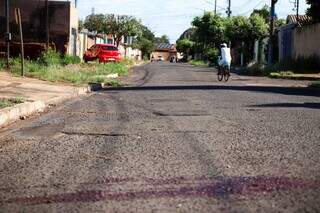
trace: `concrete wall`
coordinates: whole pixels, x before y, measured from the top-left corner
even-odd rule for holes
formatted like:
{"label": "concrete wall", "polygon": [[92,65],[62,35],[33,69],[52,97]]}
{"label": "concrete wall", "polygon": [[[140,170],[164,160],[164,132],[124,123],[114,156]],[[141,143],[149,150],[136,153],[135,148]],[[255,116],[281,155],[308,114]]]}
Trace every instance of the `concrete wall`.
{"label": "concrete wall", "polygon": [[320,57],[320,24],[314,24],[316,25],[305,26],[301,28],[298,28],[294,29],[293,36],[294,51],[293,57],[303,56],[304,57],[309,57],[313,55],[318,55],[316,56]]}

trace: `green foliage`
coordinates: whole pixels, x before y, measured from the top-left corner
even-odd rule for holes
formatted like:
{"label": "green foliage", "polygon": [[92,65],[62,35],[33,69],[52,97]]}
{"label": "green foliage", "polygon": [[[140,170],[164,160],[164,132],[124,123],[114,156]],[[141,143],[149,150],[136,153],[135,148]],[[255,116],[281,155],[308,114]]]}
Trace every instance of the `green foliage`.
{"label": "green foliage", "polygon": [[125,36],[136,36],[141,34],[141,23],[135,17],[131,16],[123,15],[122,15],[109,14],[105,15],[104,29],[104,33],[109,34],[111,34],[115,36],[116,44],[118,46],[120,45],[121,39]]}
{"label": "green foliage", "polygon": [[187,56],[189,55],[191,51],[193,46],[193,42],[191,40],[187,39],[180,39],[182,40],[178,40],[177,43],[177,51],[182,53]]}
{"label": "green foliage", "polygon": [[6,66],[6,61],[5,60],[0,58],[0,70],[5,68]]}
{"label": "green foliage", "polygon": [[155,43],[170,43],[169,38],[167,35],[164,35],[160,37],[156,37],[155,39]]}
{"label": "green foliage", "polygon": [[210,12],[206,12],[202,17],[196,17],[192,22],[192,24],[195,28],[195,32],[196,36],[195,41],[199,43],[202,43],[205,49],[208,46],[214,47],[213,46],[221,44],[225,39],[224,35],[225,25],[225,19],[221,17]]}
{"label": "green foliage", "polygon": [[209,48],[208,50],[207,48],[205,55],[206,57],[210,63],[210,65],[217,65],[217,63],[219,56],[219,50],[216,48]]}
{"label": "green foliage", "polygon": [[107,15],[101,14],[94,14],[96,15],[91,15],[87,16],[84,22],[84,27],[90,31],[95,31],[99,33],[111,34],[115,36],[116,44],[118,46],[120,45],[121,39],[125,36],[136,36],[140,34],[141,34],[141,23],[135,17],[131,16],[124,15],[106,14]]}
{"label": "green foliage", "polygon": [[317,81],[310,83],[309,87],[314,88],[320,88],[320,81]]}
{"label": "green foliage", "polygon": [[[120,63],[113,63],[99,64],[101,63],[93,64],[94,63],[86,64],[79,64],[61,65],[48,66],[41,62],[37,61],[32,61],[26,60],[25,63],[26,72],[26,76],[54,82],[69,82],[77,85],[81,85],[86,84],[93,81],[98,81],[103,82],[106,78],[107,75],[116,73],[120,76],[124,76],[128,74],[128,66],[132,63],[128,61],[124,61]],[[11,71],[16,75],[20,75],[20,59],[13,59],[11,62]],[[103,81],[101,80],[103,77]]]}
{"label": "green foliage", "polygon": [[275,25],[278,27],[282,27],[280,26],[286,25],[286,20],[284,19],[277,19]]}
{"label": "green foliage", "polygon": [[83,26],[87,29],[92,32],[95,31],[98,33],[102,33],[106,31],[105,27],[106,19],[105,15],[103,14],[95,14],[87,16],[83,24]]}
{"label": "green foliage", "polygon": [[56,52],[55,50],[49,49],[47,51],[43,52],[40,58],[39,57],[39,62],[47,66],[56,66],[61,64],[62,62],[61,56],[60,53]]}
{"label": "green foliage", "polygon": [[78,31],[80,32],[85,28],[84,25],[84,21],[83,20],[79,20],[78,25]]}
{"label": "green foliage", "polygon": [[204,61],[200,60],[192,60],[188,63],[195,66],[205,67],[208,67],[208,63]]}
{"label": "green foliage", "polygon": [[14,105],[24,103],[24,99],[20,97],[16,97],[18,98],[11,98],[7,99],[3,98],[0,98],[0,109],[1,109],[14,106]]}
{"label": "green foliage", "polygon": [[236,16],[226,21],[226,28],[225,33],[227,38],[232,42],[244,41],[245,42],[253,41],[257,39],[260,39],[266,36],[268,32],[268,26],[267,24],[261,16],[257,14],[252,14],[249,18],[241,16]]}
{"label": "green foliage", "polygon": [[273,72],[269,74],[269,77],[274,78],[284,78],[292,76],[294,76],[294,73],[291,71],[283,71],[279,72]]}
{"label": "green foliage", "polygon": [[72,64],[77,64],[81,63],[81,61],[80,57],[76,56],[66,55],[64,55],[62,59],[62,63],[65,65]]}
{"label": "green foliage", "polygon": [[312,17],[312,21],[315,23],[319,23],[320,21],[320,1],[318,0],[307,0],[307,4],[311,5],[309,6],[311,7],[307,9],[307,15],[311,17]]}
{"label": "green foliage", "polygon": [[261,16],[264,19],[265,23],[269,23],[270,9],[271,8],[267,5],[265,5],[260,9],[254,9],[250,16],[257,15]]}
{"label": "green foliage", "polygon": [[108,79],[104,81],[105,86],[114,87],[122,87],[126,85],[117,80],[112,80]]}
{"label": "green foliage", "polygon": [[142,54],[142,58],[146,58],[149,59],[150,55],[154,50],[155,46],[155,36],[151,31],[150,29],[145,26],[141,25],[141,33],[137,38],[135,44],[132,46],[141,50]]}

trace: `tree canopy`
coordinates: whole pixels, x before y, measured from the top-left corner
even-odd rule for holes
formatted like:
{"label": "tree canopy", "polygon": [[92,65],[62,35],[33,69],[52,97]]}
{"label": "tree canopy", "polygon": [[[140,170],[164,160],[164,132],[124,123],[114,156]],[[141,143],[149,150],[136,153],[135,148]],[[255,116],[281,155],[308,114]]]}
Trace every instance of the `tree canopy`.
{"label": "tree canopy", "polygon": [[163,35],[160,37],[156,37],[155,39],[155,43],[170,43],[169,38],[167,35]]}
{"label": "tree canopy", "polygon": [[141,23],[135,17],[131,16],[124,15],[106,14],[108,15],[100,14],[93,14],[95,15],[90,15],[85,19],[84,23],[84,27],[90,31],[95,31],[98,33],[103,33],[110,34],[114,35],[116,44],[118,47],[123,36],[136,36],[140,34],[141,32]]}
{"label": "tree canopy", "polygon": [[320,21],[320,1],[318,0],[307,0],[307,4],[311,5],[309,6],[311,7],[307,9],[307,14],[308,16],[312,17],[312,21],[316,23],[319,23]]}

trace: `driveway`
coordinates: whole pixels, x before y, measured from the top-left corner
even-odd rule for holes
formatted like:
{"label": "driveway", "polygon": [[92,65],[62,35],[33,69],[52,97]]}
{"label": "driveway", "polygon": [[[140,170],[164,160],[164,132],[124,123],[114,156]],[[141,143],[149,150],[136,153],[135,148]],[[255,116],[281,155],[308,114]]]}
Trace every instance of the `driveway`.
{"label": "driveway", "polygon": [[153,63],[140,68],[133,76],[130,87],[115,89],[106,89],[88,96],[71,100],[40,116],[10,126],[0,131],[0,212],[320,212],[320,96],[319,91],[302,88],[307,83],[232,75],[230,83],[218,82],[215,70],[182,64]]}

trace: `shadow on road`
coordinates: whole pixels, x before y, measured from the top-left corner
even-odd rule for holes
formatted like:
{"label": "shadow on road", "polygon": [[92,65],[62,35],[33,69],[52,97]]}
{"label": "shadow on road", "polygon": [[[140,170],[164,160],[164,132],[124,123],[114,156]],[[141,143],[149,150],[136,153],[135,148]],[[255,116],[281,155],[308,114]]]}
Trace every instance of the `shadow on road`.
{"label": "shadow on road", "polygon": [[155,91],[160,90],[158,91],[169,90],[218,90],[241,91],[256,92],[269,93],[274,93],[279,94],[290,95],[307,96],[320,97],[320,90],[317,89],[305,88],[279,87],[253,86],[237,86],[215,85],[187,85],[185,86],[151,86],[133,87],[111,88],[105,88],[102,90],[107,91]]}
{"label": "shadow on road", "polygon": [[275,108],[273,107],[286,108],[305,108],[316,109],[320,109],[320,103],[272,103],[274,104],[269,104],[253,105],[247,106],[250,107],[266,108],[270,107]]}

